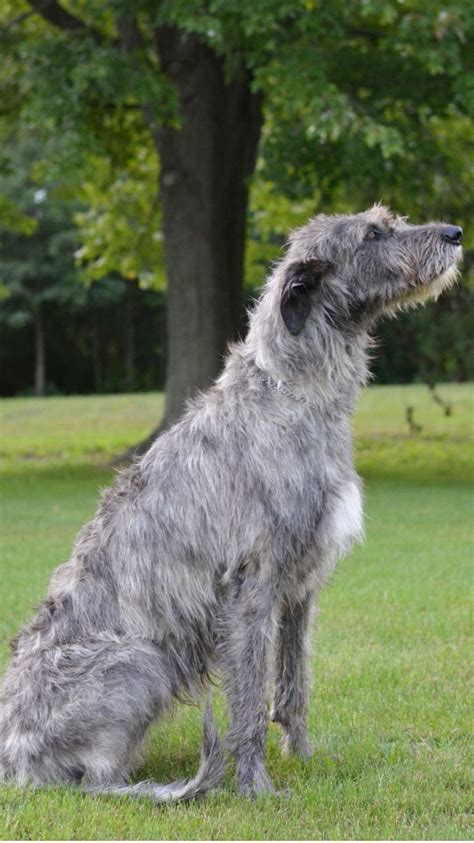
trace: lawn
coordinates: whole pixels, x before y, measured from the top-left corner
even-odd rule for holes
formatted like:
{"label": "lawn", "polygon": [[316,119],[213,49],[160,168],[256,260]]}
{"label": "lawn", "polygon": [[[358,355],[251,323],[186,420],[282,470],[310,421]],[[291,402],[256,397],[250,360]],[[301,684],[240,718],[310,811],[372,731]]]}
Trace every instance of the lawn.
{"label": "lawn", "polygon": [[[364,393],[355,422],[359,471],[366,480],[367,541],[344,563],[323,596],[313,653],[314,674],[310,726],[316,752],[309,763],[280,757],[276,726],[269,733],[268,767],[284,797],[242,802],[235,794],[231,772],[219,792],[198,804],[157,807],[145,800],[85,797],[69,790],[19,791],[9,787],[0,789],[0,839],[335,839],[459,839],[469,837],[470,723],[467,680],[471,630],[469,618],[473,541],[473,387],[467,385],[440,387],[439,392],[453,407],[448,418],[424,387],[372,387]],[[158,395],[116,396],[5,400],[1,409],[3,478],[0,635],[2,664],[7,657],[7,641],[45,590],[51,569],[66,558],[78,527],[94,512],[98,487],[110,482],[112,471],[104,466],[109,459],[142,436],[154,425],[163,405]],[[164,781],[192,774],[198,766],[200,741],[200,712],[192,707],[180,707],[176,717],[152,730],[147,763],[138,775]],[[404,415],[409,404],[422,430],[410,436]]]}

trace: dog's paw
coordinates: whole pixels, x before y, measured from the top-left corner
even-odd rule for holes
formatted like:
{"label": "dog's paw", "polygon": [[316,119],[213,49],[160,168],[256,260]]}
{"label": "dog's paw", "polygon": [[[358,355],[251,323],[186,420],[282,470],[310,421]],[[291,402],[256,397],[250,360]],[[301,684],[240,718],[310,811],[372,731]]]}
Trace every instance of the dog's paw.
{"label": "dog's paw", "polygon": [[260,766],[254,768],[240,769],[237,776],[239,789],[241,795],[253,798],[265,795],[278,795],[267,772],[264,767]]}
{"label": "dog's paw", "polygon": [[304,760],[309,760],[314,753],[314,749],[307,735],[305,734],[298,734],[284,733],[281,740],[281,750],[284,755],[292,755]]}

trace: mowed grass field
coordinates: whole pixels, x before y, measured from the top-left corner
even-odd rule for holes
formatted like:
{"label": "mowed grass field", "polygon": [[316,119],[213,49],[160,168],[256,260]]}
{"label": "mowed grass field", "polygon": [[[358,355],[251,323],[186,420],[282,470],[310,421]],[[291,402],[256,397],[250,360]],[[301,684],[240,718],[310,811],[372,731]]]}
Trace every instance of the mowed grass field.
{"label": "mowed grass field", "polygon": [[[469,815],[472,756],[470,740],[469,671],[474,499],[473,386],[441,386],[438,393],[453,406],[448,418],[425,387],[372,387],[364,392],[355,422],[358,468],[366,483],[366,543],[344,562],[323,595],[313,650],[313,686],[309,727],[316,754],[306,763],[280,756],[277,727],[270,728],[268,765],[275,784],[286,795],[243,802],[235,793],[231,770],[220,792],[199,803],[156,807],[146,800],[87,797],[70,790],[20,791],[7,786],[0,789],[0,838],[5,839],[458,839],[470,837]],[[67,557],[76,531],[95,510],[99,487],[109,484],[113,473],[105,462],[152,429],[162,409],[162,396],[151,395],[4,400],[2,407],[2,545],[0,580],[1,665],[7,660],[8,640],[44,593],[51,570]],[[194,774],[198,766],[201,735],[200,710],[181,705],[175,717],[152,730],[146,764],[136,775],[163,781]],[[406,405],[412,405],[421,431],[410,436],[405,419]],[[219,719],[224,724],[224,705],[220,699]]]}

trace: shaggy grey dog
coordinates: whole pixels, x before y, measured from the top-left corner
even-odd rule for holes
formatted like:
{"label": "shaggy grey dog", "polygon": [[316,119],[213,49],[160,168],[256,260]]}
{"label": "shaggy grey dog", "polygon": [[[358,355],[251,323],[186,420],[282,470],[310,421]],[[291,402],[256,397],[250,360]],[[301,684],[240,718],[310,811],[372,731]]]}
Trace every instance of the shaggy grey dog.
{"label": "shaggy grey dog", "polygon": [[318,216],[291,236],[286,254],[273,271],[251,316],[247,339],[231,348],[222,374],[211,389],[194,400],[179,423],[156,440],[146,455],[120,475],[114,487],[105,492],[96,516],[80,533],[70,560],[55,570],[46,600],[15,641],[0,700],[0,768],[3,778],[20,784],[79,783],[88,790],[151,796],[157,801],[191,798],[216,785],[223,773],[223,757],[210,709],[206,710],[202,764],[194,780],[163,786],[150,782],[125,784],[148,728],[182,696],[196,698],[216,669],[223,676],[231,715],[226,747],[235,755],[238,785],[244,794],[271,790],[264,763],[269,693],[273,693],[273,719],[282,726],[284,745],[304,757],[311,753],[306,728],[309,677],[306,656],[311,607],[338,560],[363,536],[361,483],[353,467],[350,422],[358,393],[367,378],[368,332],[380,315],[437,295],[456,279],[462,229],[445,224],[409,225],[379,205],[364,213],[351,216]]}

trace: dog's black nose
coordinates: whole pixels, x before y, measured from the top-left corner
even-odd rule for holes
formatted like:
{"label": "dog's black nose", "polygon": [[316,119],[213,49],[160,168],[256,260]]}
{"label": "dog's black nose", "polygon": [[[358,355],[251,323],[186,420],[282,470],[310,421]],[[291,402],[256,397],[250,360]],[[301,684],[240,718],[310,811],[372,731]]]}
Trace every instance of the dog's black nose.
{"label": "dog's black nose", "polygon": [[459,226],[447,225],[443,227],[441,233],[443,239],[447,241],[456,245],[460,244],[462,239],[463,229]]}

